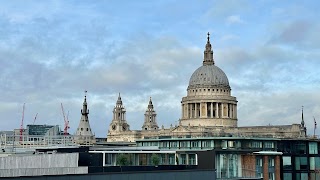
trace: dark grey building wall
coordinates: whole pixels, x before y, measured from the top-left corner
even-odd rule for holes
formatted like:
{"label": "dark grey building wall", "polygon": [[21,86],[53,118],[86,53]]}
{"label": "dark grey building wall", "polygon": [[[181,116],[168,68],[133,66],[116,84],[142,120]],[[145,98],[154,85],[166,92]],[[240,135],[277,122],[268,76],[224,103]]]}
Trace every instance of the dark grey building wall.
{"label": "dark grey building wall", "polygon": [[159,172],[153,171],[153,172],[125,173],[119,173],[97,174],[75,175],[64,175],[50,176],[32,177],[28,177],[6,178],[0,178],[2,180],[13,180],[17,179],[22,180],[198,180],[196,179],[205,180],[216,180],[215,173],[217,173],[213,170],[195,170],[191,171],[169,171],[163,172],[165,171]]}

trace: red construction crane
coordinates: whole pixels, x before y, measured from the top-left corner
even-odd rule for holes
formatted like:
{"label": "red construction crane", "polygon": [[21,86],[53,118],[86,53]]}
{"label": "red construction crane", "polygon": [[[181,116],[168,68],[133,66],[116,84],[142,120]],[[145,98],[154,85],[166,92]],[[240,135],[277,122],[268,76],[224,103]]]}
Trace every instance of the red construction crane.
{"label": "red construction crane", "polygon": [[20,129],[20,141],[24,140],[23,139],[23,135],[22,137],[23,133],[23,126],[24,116],[25,106],[25,102],[23,105],[22,117]]}
{"label": "red construction crane", "polygon": [[63,106],[62,102],[61,104],[61,107],[64,120],[64,124],[65,122],[64,127],[64,135],[68,135],[68,130],[70,127],[69,128],[69,123],[68,118],[66,118]]}

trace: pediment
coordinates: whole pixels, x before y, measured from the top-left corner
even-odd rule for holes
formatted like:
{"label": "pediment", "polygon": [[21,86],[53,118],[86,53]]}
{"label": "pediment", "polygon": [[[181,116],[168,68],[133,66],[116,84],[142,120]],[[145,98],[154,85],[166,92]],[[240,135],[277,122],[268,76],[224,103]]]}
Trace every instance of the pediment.
{"label": "pediment", "polygon": [[176,127],[171,130],[171,132],[190,132],[190,130],[186,127],[180,125]]}

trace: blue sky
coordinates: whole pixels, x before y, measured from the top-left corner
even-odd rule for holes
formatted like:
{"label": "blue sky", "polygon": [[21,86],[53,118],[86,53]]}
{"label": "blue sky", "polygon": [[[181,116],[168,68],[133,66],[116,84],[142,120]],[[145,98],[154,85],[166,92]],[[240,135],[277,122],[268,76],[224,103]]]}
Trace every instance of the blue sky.
{"label": "blue sky", "polygon": [[8,1],[0,0],[0,112],[2,116],[0,120],[0,130],[8,130],[20,127],[22,106],[26,102],[25,124],[32,124],[34,117],[38,112],[36,124],[57,124],[63,126],[63,119],[59,103],[64,105],[65,111],[69,111],[70,130],[73,134],[80,120],[80,110],[83,102],[84,90],[88,91],[89,116],[92,129],[98,137],[105,137],[112,117],[112,110],[120,91],[127,110],[127,119],[132,129],[141,129],[144,113],[151,95],[158,115],[158,124],[167,127],[171,124],[176,124],[181,115],[180,100],[186,93],[189,79],[194,71],[201,65],[206,38],[206,33],[210,31],[216,64],[227,74],[232,90],[232,94],[238,98],[238,126],[301,123],[301,106],[304,106],[304,115],[309,134],[313,134],[313,116],[320,120],[320,96],[318,92],[320,85],[319,69],[320,65],[320,26],[318,9],[319,1],[252,1],[238,0],[189,2],[164,0],[160,1],[143,0],[139,1],[120,0],[96,1],[34,1],[26,0],[16,1],[12,0]]}

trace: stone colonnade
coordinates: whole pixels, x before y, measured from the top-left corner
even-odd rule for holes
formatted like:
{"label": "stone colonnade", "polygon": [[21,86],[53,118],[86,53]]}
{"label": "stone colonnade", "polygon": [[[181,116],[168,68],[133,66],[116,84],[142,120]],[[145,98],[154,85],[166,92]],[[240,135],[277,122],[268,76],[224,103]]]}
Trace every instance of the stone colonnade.
{"label": "stone colonnade", "polygon": [[201,118],[226,118],[237,119],[237,105],[232,103],[211,102],[202,102],[200,103],[187,103],[182,105],[182,114],[184,119]]}
{"label": "stone colonnade", "polygon": [[117,110],[119,111],[114,111],[113,115],[113,119],[116,120],[126,120],[126,115],[125,111]]}

